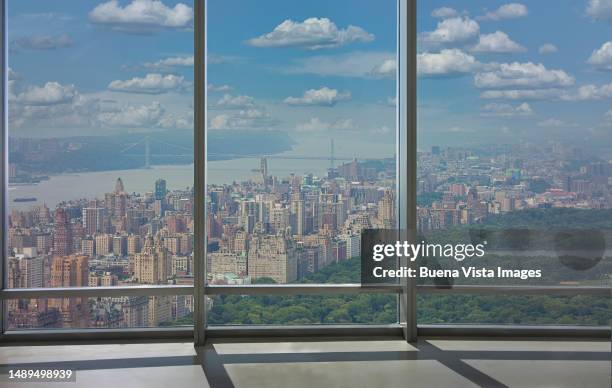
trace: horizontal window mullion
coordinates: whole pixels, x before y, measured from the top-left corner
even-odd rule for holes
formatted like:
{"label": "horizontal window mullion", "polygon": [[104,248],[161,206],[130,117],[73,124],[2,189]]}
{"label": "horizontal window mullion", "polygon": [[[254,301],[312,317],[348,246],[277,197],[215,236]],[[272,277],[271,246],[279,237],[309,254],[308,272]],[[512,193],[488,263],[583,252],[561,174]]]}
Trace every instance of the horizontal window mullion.
{"label": "horizontal window mullion", "polygon": [[537,337],[539,338],[546,337],[578,338],[582,337],[589,338],[610,338],[610,326],[600,326],[555,325],[517,325],[495,324],[484,325],[480,324],[418,324],[418,335],[427,337],[450,336],[468,337],[472,336],[481,337]]}
{"label": "horizontal window mullion", "polygon": [[[139,286],[88,287],[52,288],[26,288],[6,289],[0,291],[0,299],[45,298],[85,297],[124,296],[153,295],[193,295],[193,285],[141,285]],[[364,287],[359,284],[284,284],[282,285],[206,285],[205,290],[205,295],[286,295],[309,294],[344,294],[367,293],[393,293],[402,292],[402,285],[391,285],[382,287]],[[441,287],[433,285],[420,285],[416,287],[418,292],[426,294],[438,293],[451,294],[475,294],[488,295],[492,294],[515,295],[579,295],[610,296],[612,292],[610,288],[604,287],[543,286],[500,286],[478,285],[457,285],[450,287]]]}
{"label": "horizontal window mullion", "polygon": [[[420,336],[455,336],[504,337],[567,337],[609,338],[611,328],[598,326],[552,326],[530,325],[502,325],[444,324],[428,325],[418,324],[418,331]],[[295,336],[321,337],[330,335],[337,336],[377,336],[386,335],[401,337],[402,326],[398,324],[389,325],[337,325],[281,326],[268,325],[254,326],[250,325],[238,326],[208,326],[207,330],[210,338],[236,338],[245,337],[254,338],[261,337],[265,338]],[[1,341],[15,341],[19,342],[30,341],[43,342],[47,341],[78,340],[100,340],[125,339],[136,340],[140,339],[193,338],[193,326],[182,326],[184,327],[104,329],[97,328],[85,329],[42,329],[10,330],[3,335]]]}

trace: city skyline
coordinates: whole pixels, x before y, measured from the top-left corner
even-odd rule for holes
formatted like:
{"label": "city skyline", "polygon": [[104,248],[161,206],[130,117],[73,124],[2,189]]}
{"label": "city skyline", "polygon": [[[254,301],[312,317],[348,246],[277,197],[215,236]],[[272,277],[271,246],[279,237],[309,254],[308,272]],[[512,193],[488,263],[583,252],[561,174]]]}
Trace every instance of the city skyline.
{"label": "city skyline", "polygon": [[[392,228],[396,225],[395,163],[393,159],[346,162],[330,170],[327,176],[295,175],[280,177],[270,175],[266,158],[251,170],[252,178],[230,184],[211,184],[207,191],[208,282],[215,284],[250,284],[259,282],[290,283],[307,280],[339,265],[348,265],[360,256],[361,231],[365,229]],[[122,179],[118,178],[112,191],[99,198],[67,200],[52,211],[45,206],[23,211],[13,210],[9,218],[9,287],[89,287],[148,284],[193,284],[193,190],[168,190],[165,179],[156,179],[147,193],[127,193]],[[608,180],[612,173],[612,165],[585,156],[579,148],[556,143],[544,149],[499,146],[475,150],[434,147],[419,155],[417,227],[423,236],[494,222],[499,216],[515,214],[520,218],[525,210],[570,209],[582,211],[604,211],[612,206]],[[155,325],[188,317],[191,310],[189,299],[125,298],[119,300],[71,298],[62,301],[32,301],[28,304],[11,304],[12,325],[74,326],[129,327],[133,325]],[[606,281],[599,274],[606,266],[584,273],[576,273],[555,269],[560,275],[548,275],[541,281],[547,283],[576,278],[576,282]],[[224,309],[223,302],[211,300],[211,306]],[[558,161],[582,161],[576,167]],[[507,265],[517,258],[508,257]],[[524,260],[541,260],[527,256]]]}
{"label": "city skyline", "polygon": [[[194,215],[194,151],[202,152],[193,142],[193,12],[190,1],[100,0],[74,3],[56,2],[14,2],[9,9],[9,201],[8,258],[9,287],[102,287],[143,285],[193,285]],[[207,94],[206,227],[207,282],[215,284],[358,283],[362,230],[397,228],[400,192],[397,177],[405,177],[399,158],[396,100],[397,1],[390,0],[287,3],[273,0],[265,13],[258,2],[207,2]],[[612,158],[609,131],[609,43],[601,32],[610,26],[608,10],[597,1],[566,0],[564,8],[552,11],[538,2],[472,2],[469,9],[453,0],[418,7],[418,152],[406,157],[417,164],[416,185],[407,187],[417,194],[416,226],[423,239],[468,240],[474,227],[511,230],[528,225],[595,225],[610,229],[606,216],[612,208]],[[11,323],[19,327],[118,327],[190,324],[192,297],[152,297],[35,299],[10,302]],[[398,316],[394,295],[329,298],[324,310],[287,306],[292,299],[243,298],[222,295],[205,299],[214,323],[351,323],[392,322]],[[482,257],[482,265],[504,258],[508,267],[543,266],[542,285],[606,283],[610,268],[605,262],[580,272],[553,265],[548,255],[525,250],[522,256],[501,251]],[[600,322],[598,306],[573,316],[577,322]],[[549,11],[566,25],[548,25],[534,36]],[[354,303],[368,304],[370,315],[354,314]],[[569,38],[567,25],[581,32],[579,38]],[[535,309],[529,320],[547,320]]]}

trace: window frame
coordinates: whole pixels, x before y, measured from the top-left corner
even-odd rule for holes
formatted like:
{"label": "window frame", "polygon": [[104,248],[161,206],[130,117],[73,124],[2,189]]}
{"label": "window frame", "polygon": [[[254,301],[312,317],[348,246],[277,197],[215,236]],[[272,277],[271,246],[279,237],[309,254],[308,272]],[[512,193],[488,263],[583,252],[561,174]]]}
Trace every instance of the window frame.
{"label": "window frame", "polygon": [[[194,285],[145,285],[141,286],[9,289],[5,268],[7,257],[7,233],[1,233],[0,248],[2,254],[0,270],[0,341],[103,340],[118,339],[193,338],[195,345],[203,345],[208,337],[237,336],[325,336],[329,335],[370,336],[380,335],[401,336],[407,341],[415,341],[418,335],[572,335],[609,337],[610,327],[481,325],[417,325],[417,293],[468,293],[484,295],[577,295],[611,296],[611,289],[603,287],[567,287],[561,286],[543,287],[521,286],[456,286],[444,288],[428,285],[416,285],[416,279],[406,280],[398,285],[375,289],[362,287],[358,284],[301,284],[237,286],[233,285],[206,285],[206,224],[205,220],[206,174],[206,0],[194,0],[194,185],[195,189],[194,230]],[[398,323],[389,325],[260,326],[206,326],[206,297],[223,294],[258,295],[339,294],[374,293],[392,293],[398,295]],[[194,326],[166,328],[8,330],[7,300],[23,298],[96,297],[106,296],[194,295]],[[417,105],[417,0],[396,0],[398,12],[397,129],[397,173],[399,229],[416,231]],[[0,86],[2,102],[0,106],[1,136],[0,178],[2,185],[0,192],[0,226],[3,232],[8,230],[8,59],[7,0],[0,0],[0,63],[3,75]],[[408,233],[407,238],[415,238],[414,234]]]}

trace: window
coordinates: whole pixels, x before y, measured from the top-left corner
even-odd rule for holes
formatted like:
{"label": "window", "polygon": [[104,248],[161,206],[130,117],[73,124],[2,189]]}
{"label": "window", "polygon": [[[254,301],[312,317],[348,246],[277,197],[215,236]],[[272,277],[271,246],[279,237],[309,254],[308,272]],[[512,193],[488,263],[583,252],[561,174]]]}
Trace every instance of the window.
{"label": "window", "polygon": [[[102,1],[31,1],[10,1],[8,17],[9,67],[8,103],[9,107],[9,155],[7,288],[124,287],[151,285],[193,285],[193,16],[191,0],[166,2],[146,19],[134,4]],[[191,320],[192,295],[117,295],[101,297],[12,299],[8,301],[8,328],[64,328],[161,326]]]}
{"label": "window", "polygon": [[[397,2],[393,0],[378,1],[326,1],[292,2],[290,7],[283,1],[252,2],[211,0],[207,4],[207,151],[207,282],[211,285],[226,285],[318,283],[360,283],[360,237],[363,229],[396,227],[398,221],[397,184],[397,76]],[[328,296],[313,295],[242,296],[220,295],[210,299],[208,324],[299,323],[397,323],[395,295],[354,295]],[[356,306],[371,306],[370,314],[355,310]]]}
{"label": "window", "polygon": [[[422,283],[438,286],[456,286],[456,290],[471,286],[551,287],[549,291],[529,296],[471,294],[459,295],[451,289],[447,294],[421,295],[418,301],[419,323],[488,323],[606,325],[606,320],[599,314],[610,309],[609,296],[584,294],[591,287],[609,287],[611,226],[609,222],[612,197],[610,151],[609,93],[605,92],[610,86],[604,56],[608,46],[609,24],[586,17],[573,1],[560,1],[553,11],[536,0],[509,5],[486,2],[435,1],[419,3],[418,106],[418,227],[423,239],[435,243],[486,243],[485,256],[457,261],[450,259],[429,260],[428,267],[451,270],[469,266],[494,269],[493,277],[446,277]],[[575,287],[575,293],[555,297],[554,289]],[[540,270],[540,276],[529,276],[529,270]],[[511,271],[501,277],[498,268]]]}
{"label": "window", "polygon": [[[3,21],[8,24],[5,97],[7,101],[6,187],[2,191],[4,221],[1,306],[8,317],[4,331],[38,328],[135,328],[195,325],[195,343],[202,344],[207,329],[225,332],[221,325],[267,325],[362,324],[380,325],[413,339],[418,324],[603,325],[609,304],[612,178],[607,40],[609,26],[567,0],[560,3],[549,26],[550,11],[534,0],[511,5],[449,1],[415,5],[417,0],[268,1],[174,0],[52,2],[12,0]],[[479,277],[449,276],[372,290],[360,287],[360,240],[362,229],[407,229],[415,222],[419,241],[437,244],[484,244],[483,258],[435,258],[423,262],[431,269],[461,271],[461,267],[493,268]]]}

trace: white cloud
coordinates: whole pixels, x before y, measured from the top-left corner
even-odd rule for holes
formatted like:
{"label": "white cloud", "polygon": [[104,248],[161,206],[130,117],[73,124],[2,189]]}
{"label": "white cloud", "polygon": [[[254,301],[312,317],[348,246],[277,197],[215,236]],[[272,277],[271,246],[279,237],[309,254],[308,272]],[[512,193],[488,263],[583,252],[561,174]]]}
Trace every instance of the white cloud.
{"label": "white cloud", "polygon": [[155,30],[165,28],[184,29],[192,26],[193,14],[193,9],[182,3],[178,3],[172,8],[165,5],[162,1],[156,0],[133,0],[123,8],[117,0],[113,0],[97,5],[89,14],[89,19],[92,23],[97,24],[107,25],[114,29],[127,32],[138,32]]}
{"label": "white cloud", "polygon": [[356,128],[355,124],[354,124],[352,119],[341,119],[335,121],[332,126],[332,129],[337,130],[351,130]]}
{"label": "white cloud", "polygon": [[612,109],[611,109],[605,113],[603,118],[603,122],[599,126],[603,129],[612,129]]}
{"label": "white cloud", "polygon": [[209,53],[207,55],[207,64],[224,64],[240,62],[243,58],[235,56],[225,55],[221,54]]}
{"label": "white cloud", "polygon": [[612,0],[589,0],[586,10],[587,15],[591,17],[596,20],[608,21],[608,22],[612,21]]}
{"label": "white cloud", "polygon": [[477,22],[467,17],[455,17],[443,20],[438,22],[436,30],[420,34],[420,40],[425,43],[434,44],[443,44],[464,43],[474,40],[478,37],[480,30],[479,26]]}
{"label": "white cloud", "polygon": [[272,119],[270,115],[262,109],[256,108],[249,109],[241,110],[235,113],[224,113],[211,118],[208,128],[214,130],[228,130],[251,129],[264,129],[276,125],[276,120]]}
{"label": "white cloud", "polygon": [[255,106],[255,102],[253,97],[245,95],[241,95],[233,96],[229,94],[225,94],[221,99],[217,101],[217,106],[226,109],[241,109],[250,108]]}
{"label": "white cloud", "polygon": [[561,98],[566,92],[565,90],[552,88],[550,89],[524,89],[516,90],[518,89],[510,90],[488,90],[481,93],[480,97],[484,99],[497,99],[520,100],[552,100]]}
{"label": "white cloud", "polygon": [[484,16],[479,19],[484,20],[491,20],[495,21],[505,19],[512,19],[524,17],[528,15],[528,10],[526,6],[522,4],[518,3],[509,3],[501,6],[496,10],[491,12],[487,12]]}
{"label": "white cloud", "polygon": [[444,19],[451,18],[459,15],[458,11],[452,8],[448,7],[441,7],[435,9],[431,12],[431,16],[435,18],[439,18]]}
{"label": "white cloud", "polygon": [[599,86],[591,84],[579,87],[577,93],[561,97],[562,99],[570,101],[579,101],[598,100],[612,98],[612,83]]}
{"label": "white cloud", "polygon": [[224,84],[225,85],[220,85],[208,84],[207,86],[207,90],[211,92],[227,92],[232,90],[233,89],[231,86]]}
{"label": "white cloud", "polygon": [[149,69],[160,70],[168,69],[178,67],[193,67],[194,63],[194,56],[177,56],[175,57],[171,57],[165,58],[155,62],[149,63],[145,63],[144,67]]}
{"label": "white cloud", "polygon": [[528,103],[523,103],[515,107],[509,104],[496,103],[492,103],[484,106],[481,110],[481,115],[487,117],[515,117],[530,116],[534,113],[532,109]]}
{"label": "white cloud", "polygon": [[98,119],[103,125],[113,127],[129,127],[133,128],[152,127],[157,127],[164,114],[165,110],[159,102],[155,101],[147,105],[129,105],[121,108],[116,111],[108,112],[103,112],[98,115]]}
{"label": "white cloud", "polygon": [[255,38],[249,39],[246,43],[252,46],[259,47],[297,47],[312,50],[336,47],[356,42],[370,42],[374,40],[374,36],[363,29],[359,27],[349,25],[346,29],[339,29],[329,18],[319,18],[313,17],[307,19],[302,22],[298,22],[288,19],[275,27],[273,31]]}
{"label": "white cloud", "polygon": [[99,100],[81,95],[74,85],[63,85],[57,82],[50,81],[41,86],[21,87],[21,80],[18,74],[9,69],[9,118],[11,125],[15,128],[23,128],[27,129],[38,128],[64,128],[78,126],[87,126],[96,125],[96,121],[93,116],[99,109]]}
{"label": "white cloud", "polygon": [[170,129],[193,129],[194,117],[194,113],[192,109],[190,111],[179,114],[167,113],[159,120],[158,125],[163,128]]}
{"label": "white cloud", "polygon": [[100,104],[98,100],[94,98],[89,98],[78,94],[68,102],[43,105],[27,105],[16,101],[9,105],[9,118],[11,125],[15,128],[23,128],[27,130],[46,128],[59,128],[63,129],[70,128],[88,128],[100,126],[95,114],[100,111]]}
{"label": "white cloud", "polygon": [[458,49],[445,49],[437,53],[421,53],[417,55],[417,70],[419,75],[428,76],[445,76],[469,73],[475,70],[479,67],[479,62],[472,56]]}
{"label": "white cloud", "polygon": [[549,70],[542,64],[535,64],[531,62],[524,63],[514,62],[512,63],[501,63],[497,69],[490,71],[480,72],[475,75],[475,85],[479,88],[525,88],[530,89],[560,87],[565,87],[573,85],[575,81],[574,78],[562,70]]}
{"label": "white cloud", "polygon": [[599,69],[604,70],[612,70],[612,41],[606,41],[600,48],[593,51],[593,52],[587,61],[587,63],[592,65]]}
{"label": "white cloud", "polygon": [[509,38],[507,34],[501,31],[497,31],[490,34],[484,34],[480,35],[478,44],[473,47],[471,51],[486,53],[511,53],[522,52],[526,50],[524,47]]}
{"label": "white cloud", "polygon": [[16,100],[16,95],[19,84],[20,79],[20,75],[11,68],[9,66],[8,71],[8,97],[9,101],[14,100]]}
{"label": "white cloud", "polygon": [[395,60],[396,54],[392,52],[369,52],[356,51],[343,54],[313,56],[294,60],[294,64],[289,66],[284,66],[278,69],[281,72],[292,74],[314,74],[324,76],[355,77],[362,78],[372,78],[377,69],[386,62]]}
{"label": "white cloud", "polygon": [[355,129],[352,119],[340,119],[333,122],[329,122],[323,121],[317,117],[313,117],[307,122],[298,124],[295,129],[300,132],[316,132],[336,130],[350,130]]}
{"label": "white cloud", "polygon": [[50,105],[63,104],[72,102],[78,93],[73,85],[62,85],[57,82],[47,82],[43,87],[36,86],[32,86],[16,96],[18,102],[25,105]]}
{"label": "white cloud", "polygon": [[9,66],[8,71],[8,79],[11,80],[16,80],[20,78],[20,77],[19,73],[18,73],[11,68]]}
{"label": "white cloud", "polygon": [[[47,128],[59,128],[66,130],[90,131],[99,128],[123,129],[128,128],[193,128],[193,111],[182,114],[167,112],[160,102],[126,104],[117,99],[109,99],[104,93],[84,95],[80,93],[74,85],[63,85],[56,82],[48,82],[43,85],[12,89],[9,118],[13,127],[28,130],[39,130]],[[8,72],[11,79],[18,77],[13,71]]]}
{"label": "white cloud", "polygon": [[561,120],[554,118],[550,118],[539,122],[538,125],[540,127],[556,127],[554,128],[571,126],[571,125]]}
{"label": "white cloud", "polygon": [[69,47],[73,45],[72,39],[67,35],[63,34],[58,36],[31,36],[18,38],[12,41],[11,42],[10,47],[11,51],[16,52],[23,50],[52,50]]}
{"label": "white cloud", "polygon": [[607,138],[607,135],[608,137],[611,129],[612,131],[612,117],[604,117],[603,121],[596,127],[592,129],[592,131],[597,132],[599,132]]}
{"label": "white cloud", "polygon": [[397,97],[395,96],[391,97],[388,97],[386,101],[387,106],[396,107],[397,103]]}
{"label": "white cloud", "polygon": [[538,52],[541,54],[547,54],[556,53],[558,50],[556,46],[550,43],[543,44],[545,45],[540,46]]}
{"label": "white cloud", "polygon": [[372,129],[370,132],[374,134],[382,135],[387,134],[392,132],[391,128],[390,128],[387,126],[383,125],[383,126],[376,128]]}
{"label": "white cloud", "polygon": [[350,100],[351,96],[350,92],[339,92],[338,90],[325,87],[318,89],[310,89],[305,91],[302,97],[287,97],[284,101],[287,105],[302,106],[326,106],[330,107],[336,105],[337,102],[342,101]]}
{"label": "white cloud", "polygon": [[58,21],[67,22],[74,21],[76,18],[72,15],[64,13],[58,12],[29,12],[25,13],[20,13],[19,17],[21,17],[25,20],[32,22],[32,21],[37,23],[42,22],[47,23],[51,21]]}
{"label": "white cloud", "polygon": [[183,91],[191,85],[181,76],[171,74],[165,75],[154,73],[150,73],[143,78],[135,77],[129,80],[114,80],[108,85],[108,89],[112,91],[131,93],[154,94],[158,94],[170,92],[178,92]]}
{"label": "white cloud", "polygon": [[396,76],[397,68],[397,63],[395,59],[386,59],[380,64],[376,66],[372,69],[370,73],[372,77],[377,78],[393,78]]}
{"label": "white cloud", "polygon": [[579,101],[585,101],[600,100],[612,98],[612,83],[599,86],[591,84],[581,86],[574,90],[554,88],[542,89],[523,89],[501,90],[490,90],[482,92],[480,97],[486,99],[531,100],[544,100]]}

